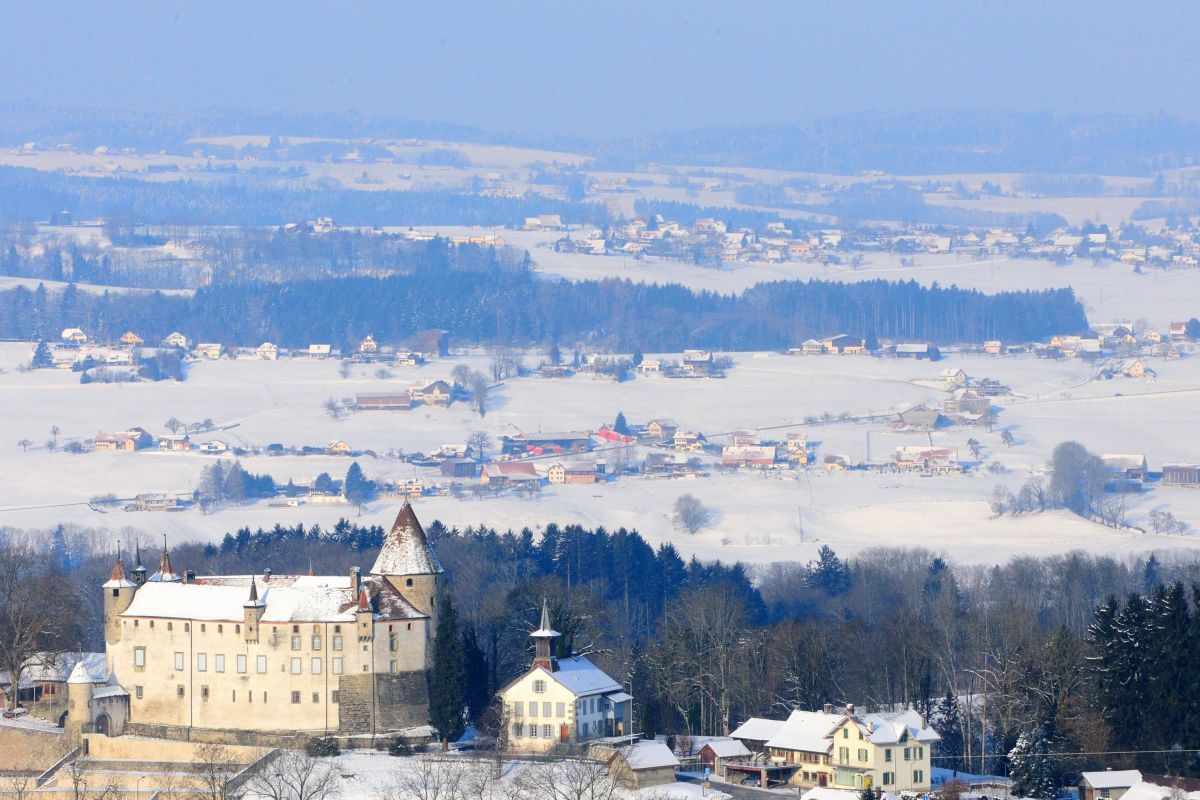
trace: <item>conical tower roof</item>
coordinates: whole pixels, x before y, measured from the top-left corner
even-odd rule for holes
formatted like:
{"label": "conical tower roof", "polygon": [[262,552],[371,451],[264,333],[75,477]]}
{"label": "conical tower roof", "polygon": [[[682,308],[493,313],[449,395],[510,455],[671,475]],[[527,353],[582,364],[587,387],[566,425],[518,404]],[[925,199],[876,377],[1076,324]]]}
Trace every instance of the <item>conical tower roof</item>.
{"label": "conical tower roof", "polygon": [[384,541],[380,552],[370,571],[372,575],[420,575],[441,574],[444,570],[428,541],[425,533],[410,504],[406,502],[401,509],[390,531]]}
{"label": "conical tower roof", "polygon": [[248,608],[265,606],[265,600],[260,600],[259,594],[254,576],[252,576],[248,600],[243,605]]}
{"label": "conical tower roof", "polygon": [[103,588],[127,588],[136,585],[128,579],[121,557],[119,555],[114,563],[109,580],[103,584]]}
{"label": "conical tower roof", "polygon": [[152,582],[178,582],[181,580],[180,576],[173,571],[166,542],[166,536],[164,535],[163,549],[161,554],[159,570],[148,579]]}
{"label": "conical tower roof", "polygon": [[544,598],[539,628],[530,634],[530,638],[538,638],[553,639],[562,635],[551,628],[549,619],[548,606],[546,599]]}

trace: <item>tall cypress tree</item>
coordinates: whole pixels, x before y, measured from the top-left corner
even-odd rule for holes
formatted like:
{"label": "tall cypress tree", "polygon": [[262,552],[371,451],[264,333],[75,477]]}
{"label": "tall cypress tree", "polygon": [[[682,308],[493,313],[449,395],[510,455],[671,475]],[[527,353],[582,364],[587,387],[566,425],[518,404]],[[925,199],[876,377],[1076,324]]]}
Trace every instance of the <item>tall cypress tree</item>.
{"label": "tall cypress tree", "polygon": [[470,627],[463,632],[464,696],[469,718],[473,721],[478,720],[490,703],[489,687],[489,666],[485,655],[478,643],[475,629]]}
{"label": "tall cypress tree", "polygon": [[465,727],[463,716],[465,701],[464,692],[465,674],[463,650],[458,628],[457,614],[447,594],[443,594],[438,605],[438,620],[434,643],[432,670],[429,695],[431,724],[438,729],[443,751],[448,749],[448,744],[461,736]]}

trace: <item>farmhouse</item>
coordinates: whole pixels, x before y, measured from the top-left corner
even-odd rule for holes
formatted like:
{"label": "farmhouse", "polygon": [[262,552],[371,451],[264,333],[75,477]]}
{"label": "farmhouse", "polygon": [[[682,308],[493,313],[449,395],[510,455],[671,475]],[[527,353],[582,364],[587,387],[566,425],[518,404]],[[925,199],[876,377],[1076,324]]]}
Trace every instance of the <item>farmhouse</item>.
{"label": "farmhouse", "polygon": [[162,340],[161,346],[166,347],[171,347],[183,350],[188,349],[190,342],[188,338],[178,331],[174,331]]}
{"label": "farmhouse", "polygon": [[132,331],[126,331],[119,339],[121,346],[134,347],[140,346],[145,343],[143,339]]}
{"label": "farmhouse", "polygon": [[308,357],[320,359],[328,358],[332,353],[331,344],[313,343],[308,345],[307,352]]}
{"label": "farmhouse", "polygon": [[991,402],[970,389],[960,388],[953,391],[944,403],[943,410],[948,414],[964,414],[978,416],[986,415],[991,409]]}
{"label": "farmhouse", "polygon": [[442,461],[440,465],[440,472],[444,477],[455,478],[475,478],[478,474],[478,463],[472,459],[462,458],[449,458]]}
{"label": "farmhouse", "polygon": [[178,451],[186,451],[192,448],[190,438],[187,434],[167,434],[159,437],[157,442],[159,450]]}
{"label": "farmhouse", "polygon": [[916,430],[933,430],[947,422],[939,412],[922,404],[917,404],[898,412],[895,424],[900,427]]}
{"label": "farmhouse", "polygon": [[900,469],[905,470],[920,471],[933,474],[945,474],[961,472],[962,468],[958,460],[958,453],[957,448],[948,447],[902,446],[895,449],[895,465]]}
{"label": "farmhouse", "polygon": [[61,333],[60,338],[63,344],[78,346],[88,342],[88,337],[79,327],[65,328]]}
{"label": "farmhouse", "polygon": [[135,496],[134,503],[138,510],[147,511],[167,511],[176,509],[180,507],[179,499],[175,496],[162,493],[148,493]]}
{"label": "farmhouse", "polygon": [[420,389],[420,399],[427,405],[443,407],[447,407],[451,404],[452,394],[452,387],[445,381],[441,380],[437,380]]}
{"label": "farmhouse", "polygon": [[842,471],[850,468],[851,464],[850,456],[831,454],[825,456],[823,460],[823,465],[826,471]]}
{"label": "farmhouse", "polygon": [[1200,487],[1200,464],[1164,464],[1162,468],[1162,485],[1189,487],[1194,488]]}
{"label": "farmhouse", "polygon": [[659,442],[673,439],[679,426],[673,419],[665,418],[651,419],[644,427],[649,438]]}
{"label": "farmhouse", "polygon": [[197,357],[215,360],[221,358],[223,351],[222,345],[218,343],[198,343],[195,348],[195,353]]}
{"label": "farmhouse", "polygon": [[361,340],[358,349],[360,353],[369,354],[375,354],[378,350],[378,345],[372,336],[369,334]]}
{"label": "farmhouse", "polygon": [[555,463],[547,470],[547,481],[552,484],[593,484],[597,482],[598,470],[594,464],[569,464]]}
{"label": "farmhouse", "polygon": [[[616,748],[606,760],[611,776],[624,788],[635,791],[651,787],[676,783],[675,771],[681,764],[665,743],[655,740],[644,741]],[[598,752],[603,752],[603,748],[596,748]]]}
{"label": "farmhouse", "polygon": [[942,382],[964,387],[968,381],[968,375],[960,368],[945,368],[940,373],[939,378]]}
{"label": "farmhouse", "polygon": [[926,359],[937,360],[938,356],[937,348],[933,348],[927,343],[900,343],[895,345],[891,350],[891,355],[897,358],[922,359]]}
{"label": "farmhouse", "polygon": [[480,475],[481,482],[485,484],[502,485],[541,480],[532,463],[503,461],[501,462],[493,462],[483,465]]}
{"label": "farmhouse", "polygon": [[582,743],[603,737],[621,736],[629,733],[632,697],[624,692],[620,684],[597,667],[586,657],[555,658],[551,654],[553,641],[561,635],[550,627],[548,607],[544,601],[539,628],[529,634],[534,643],[535,653],[531,669],[497,692],[511,721],[510,740],[512,748],[519,752],[543,752],[558,744]]}
{"label": "farmhouse", "polygon": [[775,445],[766,445],[736,444],[727,446],[722,449],[722,464],[726,466],[747,467],[769,467],[775,464],[777,457],[777,451]]}
{"label": "farmhouse", "polygon": [[349,455],[352,451],[351,447],[346,441],[338,439],[329,441],[325,448],[325,453],[332,455]]}
{"label": "farmhouse", "polygon": [[862,354],[866,352],[864,339],[844,334],[838,334],[821,340],[820,344],[823,352],[834,354]]}
{"label": "farmhouse", "polygon": [[725,760],[748,759],[752,753],[743,741],[729,737],[716,737],[704,743],[697,754],[701,764],[711,769],[713,774],[723,775],[722,765]]}
{"label": "farmhouse", "polygon": [[703,434],[691,431],[678,431],[674,434],[673,441],[673,445],[676,450],[692,452],[703,452],[707,445],[707,441]]}
{"label": "farmhouse", "polygon": [[1141,492],[1146,479],[1148,470],[1145,456],[1141,454],[1100,454],[1105,470],[1105,481],[1104,490],[1110,492]]}
{"label": "farmhouse", "polygon": [[407,393],[397,393],[395,394],[386,394],[356,395],[355,404],[355,409],[360,411],[379,410],[410,410],[413,404],[411,396]]}
{"label": "farmhouse", "polygon": [[278,359],[279,350],[277,346],[270,342],[264,342],[255,349],[255,356],[263,360],[274,361]]}
{"label": "farmhouse", "polygon": [[501,440],[501,452],[507,455],[524,455],[533,454],[537,455],[561,453],[578,453],[587,452],[592,449],[591,435],[586,432],[539,432],[535,433],[525,433],[512,437],[504,436]]}
{"label": "farmhouse", "polygon": [[202,443],[197,447],[198,451],[205,454],[214,455],[225,453],[228,449],[228,445],[224,442],[220,440],[209,440]]}
{"label": "farmhouse", "polygon": [[681,368],[683,372],[691,374],[701,375],[705,375],[711,372],[713,365],[713,356],[710,350],[686,350],[683,352]]}
{"label": "farmhouse", "polygon": [[125,431],[109,433],[101,432],[94,438],[94,448],[98,450],[110,450],[133,451],[152,446],[154,442],[153,437],[142,428],[134,427]]}
{"label": "farmhouse", "polygon": [[638,367],[638,370],[644,374],[651,374],[660,373],[662,370],[662,364],[661,360],[656,358],[650,359],[644,359]]}

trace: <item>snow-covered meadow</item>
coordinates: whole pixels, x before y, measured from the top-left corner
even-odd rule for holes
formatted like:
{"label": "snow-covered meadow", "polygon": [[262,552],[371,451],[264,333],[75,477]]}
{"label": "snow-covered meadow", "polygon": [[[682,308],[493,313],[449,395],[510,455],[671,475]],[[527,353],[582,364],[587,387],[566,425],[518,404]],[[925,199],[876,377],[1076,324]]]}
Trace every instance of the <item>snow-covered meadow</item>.
{"label": "snow-covered meadow", "polygon": [[[1000,462],[1006,471],[971,470],[967,475],[940,477],[858,471],[827,473],[817,465],[804,472],[721,473],[689,480],[625,477],[601,485],[549,485],[535,498],[512,494],[484,498],[427,497],[417,501],[421,518],[450,524],[537,528],[549,522],[636,528],[653,544],[671,540],[686,555],[761,563],[810,559],[823,543],[846,555],[879,546],[926,547],[963,563],[998,563],[1020,554],[1045,555],[1079,549],[1118,555],[1154,550],[1190,550],[1200,545],[1200,535],[1159,535],[1119,532],[1059,511],[996,518],[986,501],[997,483],[1015,492],[1029,476],[1043,472],[1050,452],[1058,442],[1074,438],[1097,453],[1145,453],[1153,471],[1165,462],[1200,461],[1200,437],[1191,425],[1200,393],[1200,358],[1154,359],[1155,380],[1093,380],[1094,367],[1079,362],[953,354],[939,363],[856,357],[792,357],[771,353],[737,353],[725,380],[677,380],[645,375],[621,384],[580,374],[567,379],[515,378],[495,387],[482,420],[464,404],[399,412],[360,412],[334,420],[323,410],[324,401],[444,379],[458,362],[486,371],[486,356],[460,356],[417,367],[394,367],[389,379],[375,378],[376,366],[356,365],[349,378],[340,378],[337,361],[196,361],[185,382],[80,385],[75,374],[63,371],[18,372],[31,353],[29,344],[0,344],[0,390],[7,412],[0,419],[0,525],[41,529],[63,521],[119,532],[131,527],[147,537],[214,540],[244,525],[329,523],[358,512],[350,506],[309,504],[284,508],[259,503],[169,514],[94,510],[86,502],[97,495],[192,491],[211,456],[156,451],[65,453],[62,444],[137,425],[160,435],[171,416],[187,422],[211,419],[221,430],[195,436],[244,447],[317,445],[336,439],[377,454],[358,459],[369,476],[388,479],[421,478],[428,484],[446,482],[435,470],[418,468],[387,455],[389,451],[426,452],[482,429],[493,437],[523,431],[594,430],[622,411],[632,423],[667,417],[719,444],[734,430],[757,429],[771,439],[806,430],[818,455],[845,454],[853,461],[886,461],[900,444],[952,445],[969,461],[968,438],[980,440],[983,463]],[[823,414],[878,415],[917,401],[939,406],[947,394],[934,378],[946,366],[1009,383],[1017,395],[998,399],[999,424],[994,431],[954,426],[931,434],[898,432],[883,422],[804,423]],[[278,482],[307,482],[323,470],[339,478],[351,463],[344,456],[243,457],[247,470],[270,473]],[[1141,526],[1151,510],[1162,507],[1200,528],[1200,492],[1156,486],[1131,502],[1130,521]],[[670,522],[671,506],[682,493],[693,493],[714,511],[714,523],[694,536],[678,532]],[[365,507],[360,521],[384,523],[395,513],[397,500],[378,500]],[[44,446],[54,425],[60,428],[57,451]],[[1010,448],[999,437],[1006,428],[1016,440]],[[25,451],[16,444],[24,438],[35,443]]]}

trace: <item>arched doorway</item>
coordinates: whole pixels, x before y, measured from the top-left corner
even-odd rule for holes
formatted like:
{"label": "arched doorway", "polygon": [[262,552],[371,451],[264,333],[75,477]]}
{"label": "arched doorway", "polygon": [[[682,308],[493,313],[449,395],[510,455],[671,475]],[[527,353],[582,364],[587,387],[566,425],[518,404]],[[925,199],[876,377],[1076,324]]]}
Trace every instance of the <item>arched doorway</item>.
{"label": "arched doorway", "polygon": [[109,734],[111,722],[109,715],[105,713],[100,715],[96,720],[95,725],[96,732],[103,735],[108,736]]}

